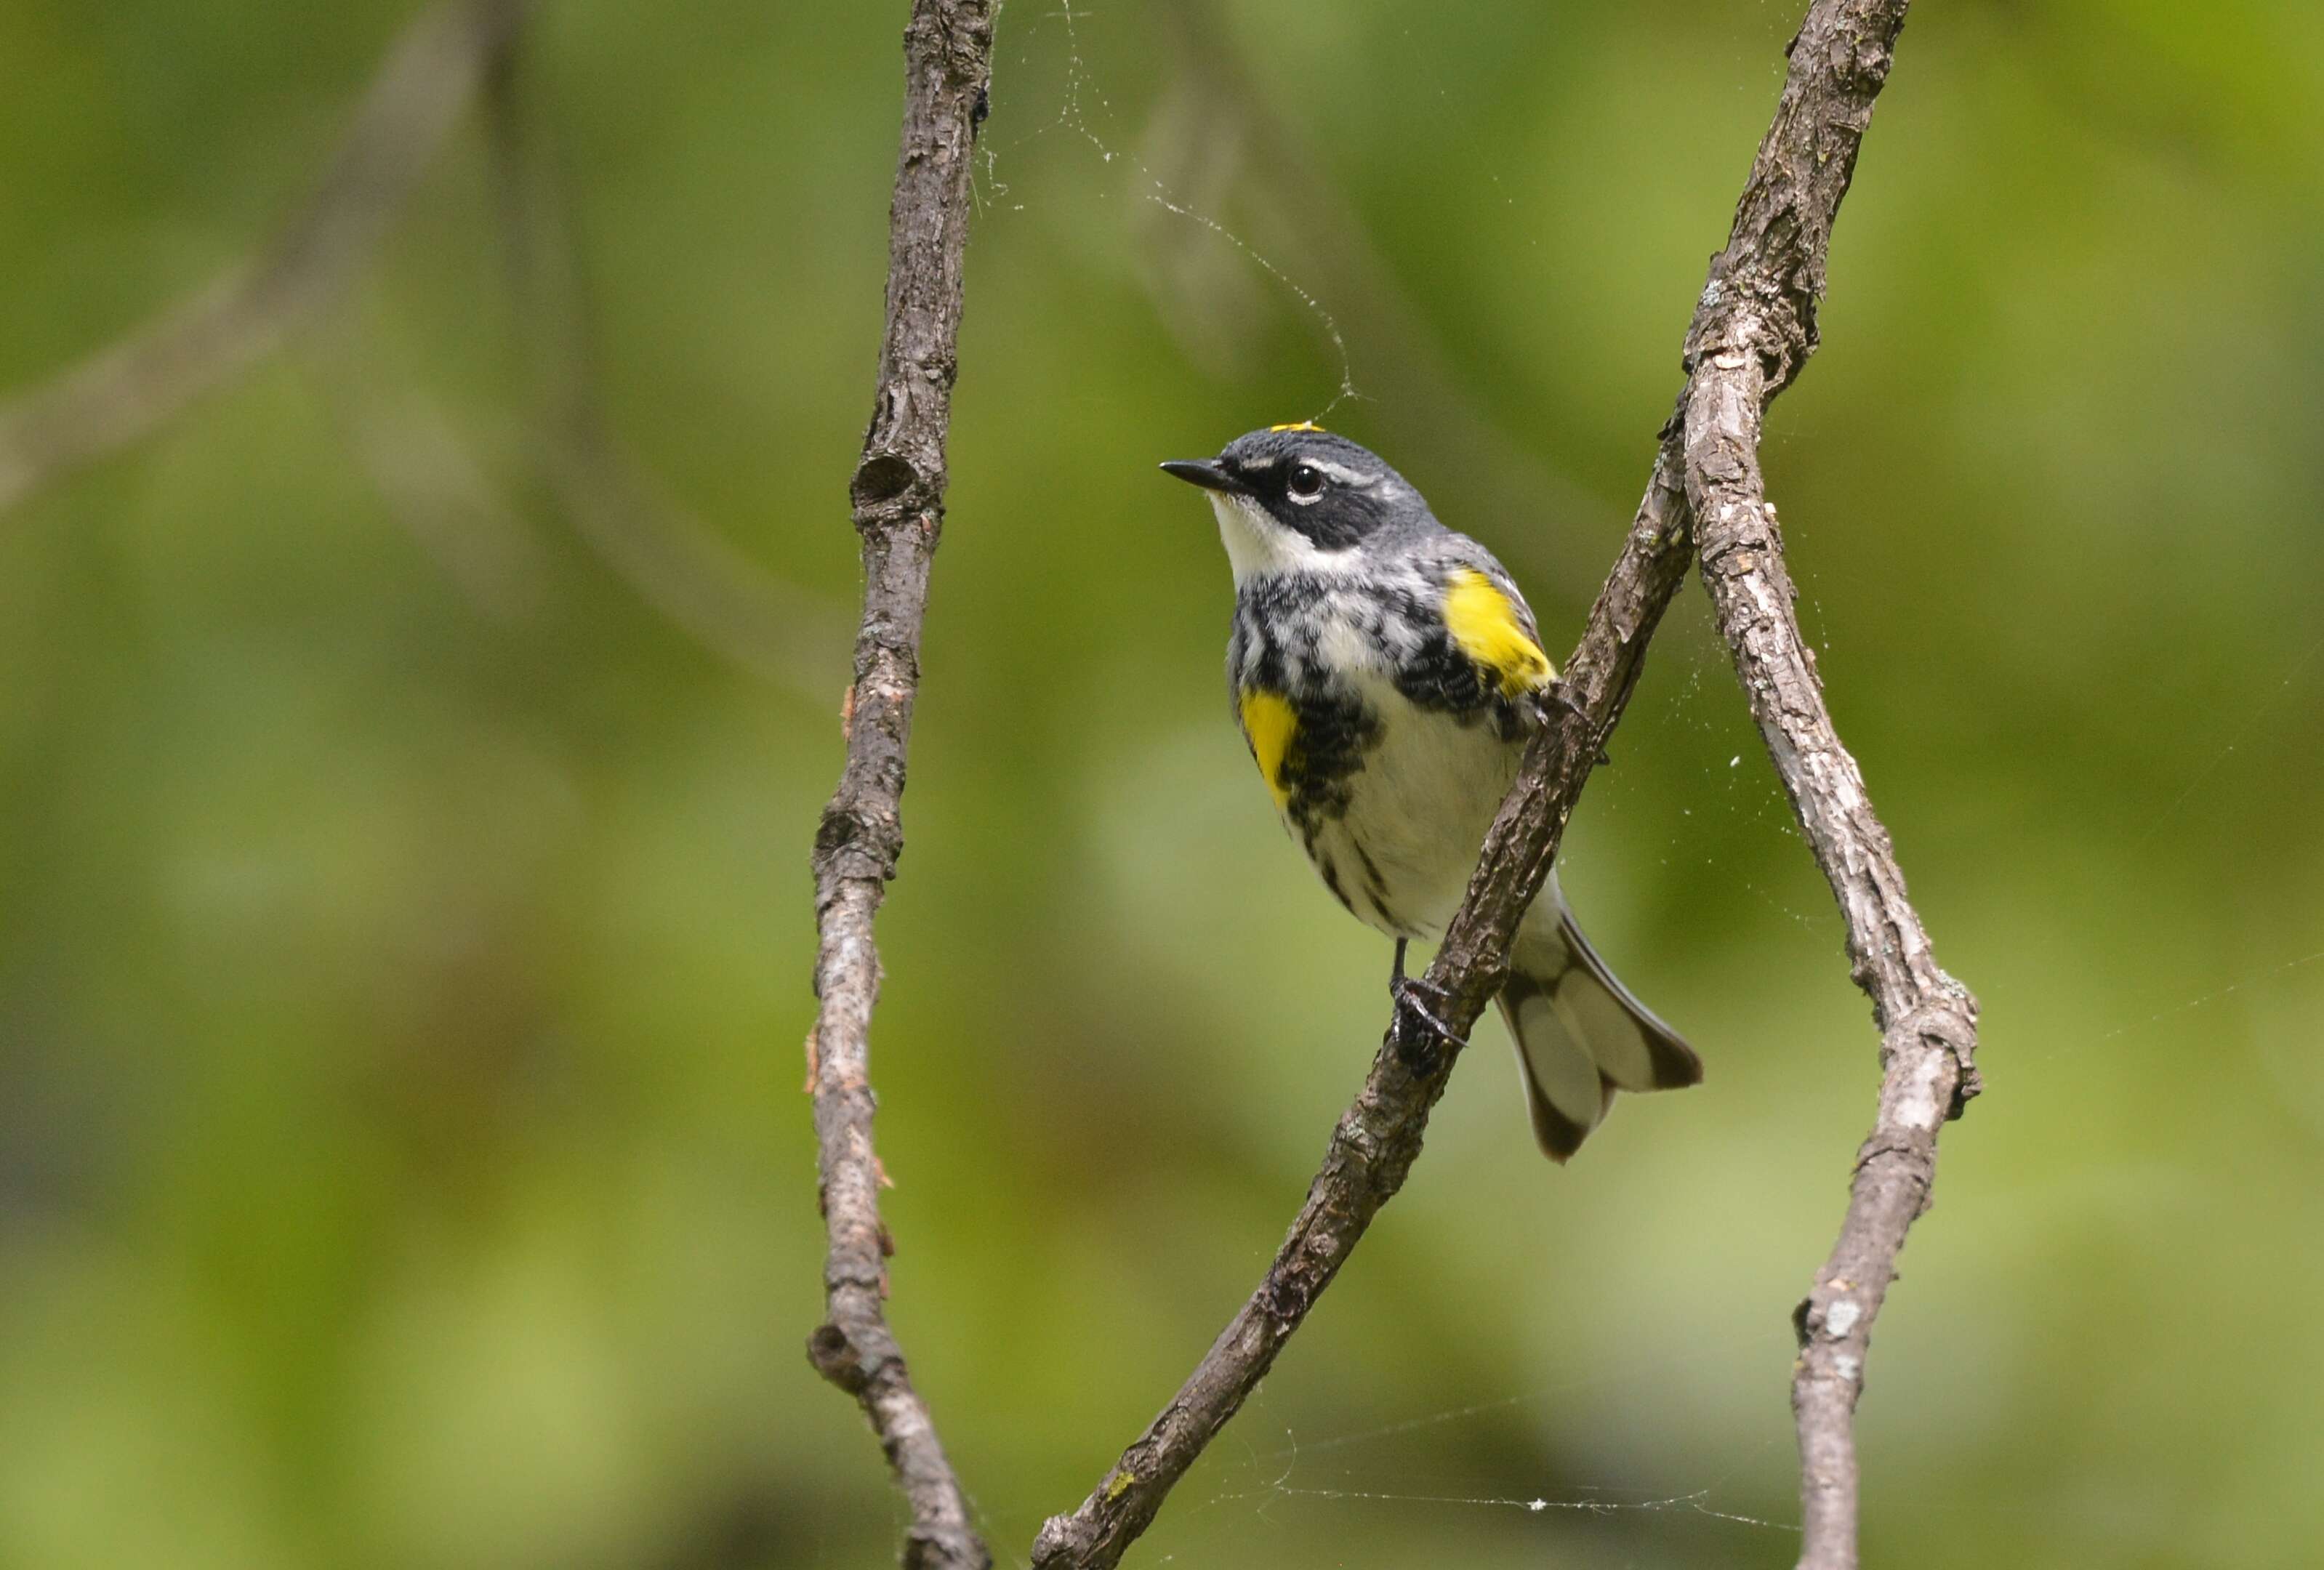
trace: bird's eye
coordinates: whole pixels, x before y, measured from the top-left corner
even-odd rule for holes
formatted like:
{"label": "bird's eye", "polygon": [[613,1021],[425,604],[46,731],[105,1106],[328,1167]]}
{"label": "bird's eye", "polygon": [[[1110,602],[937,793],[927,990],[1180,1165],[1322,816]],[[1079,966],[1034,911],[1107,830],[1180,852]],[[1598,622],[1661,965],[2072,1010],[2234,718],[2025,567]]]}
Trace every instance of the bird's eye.
{"label": "bird's eye", "polygon": [[1324,486],[1323,476],[1312,466],[1302,464],[1292,468],[1287,478],[1287,494],[1295,502],[1312,503],[1321,498]]}

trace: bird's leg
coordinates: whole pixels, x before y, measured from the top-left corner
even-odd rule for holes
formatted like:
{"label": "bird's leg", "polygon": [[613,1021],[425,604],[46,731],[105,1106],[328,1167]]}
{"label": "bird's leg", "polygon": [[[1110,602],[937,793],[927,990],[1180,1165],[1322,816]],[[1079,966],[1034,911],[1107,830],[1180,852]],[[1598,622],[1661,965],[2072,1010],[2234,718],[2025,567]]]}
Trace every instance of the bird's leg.
{"label": "bird's leg", "polygon": [[1389,988],[1399,1014],[1408,1012],[1425,1030],[1406,1031],[1400,1017],[1396,1035],[1398,1053],[1407,1070],[1419,1078],[1430,1078],[1437,1070],[1442,1061],[1441,1044],[1466,1047],[1465,1038],[1444,1024],[1424,1000],[1433,995],[1440,1006],[1448,1000],[1447,993],[1424,978],[1406,976],[1405,957],[1408,940],[1400,937],[1396,941]]}

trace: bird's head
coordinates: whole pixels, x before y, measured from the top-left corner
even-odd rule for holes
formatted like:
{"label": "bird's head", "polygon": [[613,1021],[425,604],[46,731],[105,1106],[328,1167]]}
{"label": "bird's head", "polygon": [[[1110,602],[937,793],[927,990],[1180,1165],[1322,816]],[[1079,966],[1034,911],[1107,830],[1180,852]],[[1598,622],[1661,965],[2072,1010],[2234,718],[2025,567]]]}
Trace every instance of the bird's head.
{"label": "bird's head", "polygon": [[1346,565],[1359,549],[1382,533],[1426,527],[1434,522],[1424,498],[1399,475],[1368,448],[1308,423],[1266,428],[1235,439],[1213,459],[1165,461],[1161,469],[1209,491],[1237,582],[1253,575]]}

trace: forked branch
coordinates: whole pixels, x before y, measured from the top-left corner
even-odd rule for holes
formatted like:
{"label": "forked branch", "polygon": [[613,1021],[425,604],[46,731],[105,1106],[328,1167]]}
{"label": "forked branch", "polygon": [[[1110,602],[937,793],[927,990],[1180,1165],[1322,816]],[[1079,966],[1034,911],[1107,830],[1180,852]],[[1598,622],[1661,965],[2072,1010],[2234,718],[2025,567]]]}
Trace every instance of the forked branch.
{"label": "forked branch", "polygon": [[1757,454],[1763,411],[1813,350],[1829,231],[1904,20],[1910,0],[1856,0],[1814,6],[1791,48],[1794,69],[1738,211],[1734,238],[1715,262],[1686,349],[1690,383],[1683,411],[1685,484],[1716,617],[1777,772],[1845,919],[1853,976],[1873,1002],[1884,1074],[1873,1131],[1858,1152],[1843,1229],[1795,1318],[1800,1343],[1792,1390],[1803,1469],[1803,1570],[1854,1570],[1859,1474],[1852,1432],[1870,1335],[1910,1225],[1929,1204],[1940,1125],[1978,1092],[1976,1001],[1939,967],[1856,761],[1840,743],[1824,701],[1814,657],[1799,630],[1775,510],[1766,500]]}
{"label": "forked branch", "polygon": [[[1933,1166],[1934,1122],[1954,1104],[1952,1067],[1968,1063],[1974,1004],[1934,966],[1855,769],[1831,732],[1791,614],[1769,509],[1758,496],[1756,442],[1764,403],[1792,381],[1814,348],[1830,234],[1909,0],[1816,0],[1792,46],[1784,93],[1687,335],[1688,388],[1667,428],[1638,517],[1566,671],[1572,708],[1538,734],[1486,841],[1481,862],[1427,977],[1446,996],[1445,1020],[1465,1033],[1500,983],[1516,925],[1545,881],[1572,807],[1637,679],[1648,640],[1693,554],[1690,530],[1696,508],[1713,509],[1706,577],[1779,771],[1848,913],[1858,973],[1879,1003],[1888,1068],[1880,1125],[1865,1151],[1848,1229],[1802,1319],[1829,1345],[1803,1359],[1799,1405],[1807,1476],[1808,1559],[1816,1568],[1853,1564],[1854,1465],[1846,1419],[1860,1381],[1863,1337]],[[1426,1081],[1406,1073],[1397,1046],[1397,1019],[1355,1103],[1339,1122],[1299,1215],[1260,1284],[1179,1391],[1076,1510],[1047,1522],[1034,1547],[1035,1570],[1104,1570],[1148,1526],[1172,1487],[1246,1399],[1409,1169],[1451,1064]],[[1758,622],[1740,613],[1738,586],[1764,592],[1771,569],[1784,592]],[[1749,518],[1765,518],[1757,555],[1736,549]],[[1738,410],[1745,464],[1738,468],[1723,417]],[[1813,707],[1790,711],[1802,670]]]}
{"label": "forked branch", "polygon": [[1814,659],[1798,627],[1774,507],[1766,501],[1756,454],[1765,375],[1755,356],[1723,351],[1694,377],[1686,415],[1687,480],[1700,532],[1703,576],[1754,713],[1804,833],[1841,906],[1854,978],[1873,1000],[1884,1072],[1874,1130],[1858,1152],[1842,1233],[1812,1290],[1794,1314],[1801,1351],[1794,1369],[1793,1399],[1802,1460],[1803,1570],[1852,1570],[1856,1565],[1858,1468],[1851,1428],[1873,1323],[1886,1297],[1908,1227],[1926,1207],[1933,1182],[1938,1128],[1979,1090],[1974,1062],[1978,1006],[1968,991],[1939,968],[1856,762],[1840,743],[1824,703]]}

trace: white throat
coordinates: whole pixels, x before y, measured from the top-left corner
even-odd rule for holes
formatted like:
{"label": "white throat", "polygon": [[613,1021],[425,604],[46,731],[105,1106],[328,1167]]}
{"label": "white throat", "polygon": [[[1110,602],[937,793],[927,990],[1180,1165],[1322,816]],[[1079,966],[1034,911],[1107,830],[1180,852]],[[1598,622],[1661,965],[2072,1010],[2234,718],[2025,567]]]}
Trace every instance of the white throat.
{"label": "white throat", "polygon": [[1323,550],[1300,533],[1277,522],[1259,503],[1247,497],[1213,491],[1210,498],[1218,520],[1222,538],[1237,586],[1254,577],[1296,571],[1329,571],[1344,567],[1352,556],[1352,550]]}

